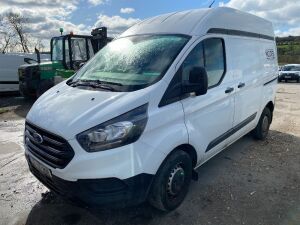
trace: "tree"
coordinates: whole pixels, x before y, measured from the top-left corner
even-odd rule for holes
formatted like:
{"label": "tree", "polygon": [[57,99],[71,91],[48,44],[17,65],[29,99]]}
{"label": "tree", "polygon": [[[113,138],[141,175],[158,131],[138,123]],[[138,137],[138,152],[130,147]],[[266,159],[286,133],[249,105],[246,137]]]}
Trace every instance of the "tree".
{"label": "tree", "polygon": [[12,33],[7,31],[8,30],[3,16],[1,16],[0,19],[0,52],[4,54],[10,48],[12,43],[13,35]]}
{"label": "tree", "polygon": [[9,12],[1,17],[0,20],[0,24],[1,36],[4,38],[1,38],[1,51],[4,52],[11,46],[15,45],[13,46],[19,45],[21,48],[23,52],[29,52],[28,43],[29,42],[28,35],[25,28],[28,22],[28,18],[25,17],[17,13]]}

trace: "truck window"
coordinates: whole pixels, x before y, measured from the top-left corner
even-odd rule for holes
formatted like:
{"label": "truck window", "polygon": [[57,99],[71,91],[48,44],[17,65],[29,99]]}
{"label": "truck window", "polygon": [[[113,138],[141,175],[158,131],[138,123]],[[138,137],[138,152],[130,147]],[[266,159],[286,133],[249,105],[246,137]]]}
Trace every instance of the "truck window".
{"label": "truck window", "polygon": [[183,63],[182,68],[182,79],[187,80],[191,69],[194,67],[205,67],[208,77],[208,87],[212,87],[218,84],[221,80],[225,71],[225,58],[224,51],[223,40],[218,38],[210,38],[212,39],[207,39],[201,42],[192,50]]}
{"label": "truck window", "polygon": [[83,38],[72,38],[71,40],[72,56],[72,60],[75,61],[87,61],[87,57],[86,40]]}

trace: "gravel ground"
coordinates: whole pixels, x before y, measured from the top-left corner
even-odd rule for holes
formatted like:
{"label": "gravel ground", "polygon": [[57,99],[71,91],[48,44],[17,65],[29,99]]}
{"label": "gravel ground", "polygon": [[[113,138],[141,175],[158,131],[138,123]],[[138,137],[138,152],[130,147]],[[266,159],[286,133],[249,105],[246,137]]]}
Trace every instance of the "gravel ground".
{"label": "gravel ground", "polygon": [[198,169],[200,181],[192,183],[188,196],[180,208],[168,214],[159,212],[146,204],[140,206],[123,209],[88,209],[72,205],[62,200],[50,192],[30,174],[24,158],[22,143],[22,135],[24,127],[24,118],[32,102],[26,101],[20,97],[0,96],[0,224],[138,224],[151,224],[155,225],[170,224],[205,224],[232,225],[238,224],[257,225],[300,225],[300,103],[300,84],[280,84],[278,89],[274,119],[268,139],[264,141],[254,141],[250,135],[244,137]]}

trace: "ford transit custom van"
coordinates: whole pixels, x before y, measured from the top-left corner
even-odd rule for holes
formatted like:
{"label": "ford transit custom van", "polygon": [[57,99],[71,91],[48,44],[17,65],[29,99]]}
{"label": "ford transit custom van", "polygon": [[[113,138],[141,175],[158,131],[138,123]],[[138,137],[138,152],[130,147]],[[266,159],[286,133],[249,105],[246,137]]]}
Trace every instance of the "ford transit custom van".
{"label": "ford transit custom van", "polygon": [[71,78],[50,89],[37,100],[26,117],[25,133],[24,137],[26,158],[32,173],[45,185],[55,193],[86,205],[110,205],[119,206],[137,204],[147,201],[160,210],[169,211],[174,209],[182,203],[187,193],[191,180],[198,178],[195,169],[250,131],[258,139],[266,139],[272,119],[277,80],[277,55],[272,24],[262,18],[230,8],[221,7],[210,9],[199,9],[162,15],[142,21],[130,28],[102,49]]}

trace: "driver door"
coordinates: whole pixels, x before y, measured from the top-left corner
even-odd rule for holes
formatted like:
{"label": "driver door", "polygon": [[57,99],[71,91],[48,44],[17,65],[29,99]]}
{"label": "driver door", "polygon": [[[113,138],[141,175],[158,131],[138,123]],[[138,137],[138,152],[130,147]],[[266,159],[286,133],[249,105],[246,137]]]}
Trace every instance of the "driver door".
{"label": "driver door", "polygon": [[199,163],[206,160],[211,157],[226,146],[228,143],[226,134],[233,127],[234,107],[234,91],[227,92],[232,85],[226,78],[226,66],[225,43],[223,39],[219,38],[208,38],[198,43],[189,54],[184,61],[182,65],[182,77],[184,80],[188,78],[190,72],[193,67],[203,67],[206,69],[208,77],[208,92],[204,95],[198,96],[192,95],[185,99],[181,100],[185,114],[185,121],[189,136],[189,143],[196,148],[199,156],[203,156],[202,160]]}

